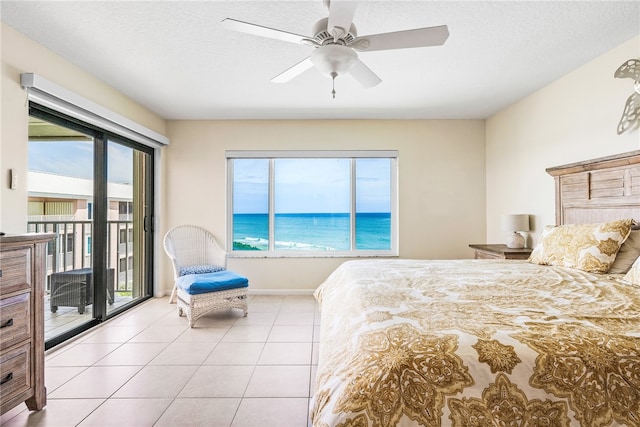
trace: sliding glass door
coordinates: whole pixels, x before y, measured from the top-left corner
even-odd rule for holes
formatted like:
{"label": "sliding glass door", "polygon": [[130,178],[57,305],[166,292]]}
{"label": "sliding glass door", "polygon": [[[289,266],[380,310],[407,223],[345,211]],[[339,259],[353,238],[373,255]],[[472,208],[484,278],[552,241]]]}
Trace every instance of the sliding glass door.
{"label": "sliding glass door", "polygon": [[[151,219],[151,196],[147,182],[151,177],[152,155],[114,141],[109,140],[107,151],[108,158],[107,177],[108,223],[107,278],[109,287],[107,291],[108,303],[107,310],[108,314],[125,302],[129,304],[150,296],[150,290],[145,285],[149,278],[149,272],[147,267],[150,263],[150,247],[145,240]],[[113,284],[115,288],[109,288]],[[111,296],[117,296],[117,300]]]}
{"label": "sliding glass door", "polygon": [[50,348],[151,296],[152,292],[152,263],[153,149],[136,143],[37,106],[30,104],[29,151],[29,168],[27,180],[29,215],[28,231],[56,233],[56,237],[49,245],[47,256],[47,287],[45,295],[45,332],[46,348]]}

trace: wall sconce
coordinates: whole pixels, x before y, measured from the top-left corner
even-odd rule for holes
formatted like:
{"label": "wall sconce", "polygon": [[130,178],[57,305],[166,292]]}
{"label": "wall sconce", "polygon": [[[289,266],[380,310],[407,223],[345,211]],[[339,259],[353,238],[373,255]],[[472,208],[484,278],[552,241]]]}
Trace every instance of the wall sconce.
{"label": "wall sconce", "polygon": [[522,231],[527,232],[530,230],[529,221],[529,214],[511,214],[509,215],[503,215],[502,222],[502,230],[509,233],[506,242],[507,247],[510,248],[520,249],[525,247],[525,239],[523,235],[518,232]]}
{"label": "wall sconce", "polygon": [[640,127],[640,118],[639,114],[640,110],[640,59],[630,59],[624,62],[615,72],[613,77],[618,78],[631,78],[634,82],[633,87],[634,91],[627,99],[621,119],[617,127],[617,133],[619,135],[628,130],[634,130]]}

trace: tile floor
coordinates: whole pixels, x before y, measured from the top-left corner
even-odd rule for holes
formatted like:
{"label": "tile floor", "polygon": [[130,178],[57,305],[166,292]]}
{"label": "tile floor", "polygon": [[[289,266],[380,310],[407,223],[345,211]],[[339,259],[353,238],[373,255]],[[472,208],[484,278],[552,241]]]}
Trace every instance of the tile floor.
{"label": "tile floor", "polygon": [[[45,340],[49,339],[81,325],[89,321],[93,318],[92,305],[86,306],[84,314],[79,314],[77,307],[59,306],[55,313],[51,312],[50,303],[50,295],[46,294],[44,300],[44,328]],[[106,306],[108,310],[116,309],[132,301],[131,296],[122,296],[116,292],[114,304]]]}
{"label": "tile floor", "polygon": [[46,408],[39,412],[29,412],[23,404],[1,416],[0,425],[8,427],[25,426],[108,426],[129,427],[162,426],[304,427],[308,425],[308,410],[317,364],[320,313],[313,296],[277,296],[255,295],[249,297],[249,314],[245,319],[240,311],[232,310],[213,312],[199,319],[195,328],[189,329],[186,318],[178,318],[176,306],[168,303],[168,298],[153,299],[65,345],[47,352],[45,364],[48,399]]}

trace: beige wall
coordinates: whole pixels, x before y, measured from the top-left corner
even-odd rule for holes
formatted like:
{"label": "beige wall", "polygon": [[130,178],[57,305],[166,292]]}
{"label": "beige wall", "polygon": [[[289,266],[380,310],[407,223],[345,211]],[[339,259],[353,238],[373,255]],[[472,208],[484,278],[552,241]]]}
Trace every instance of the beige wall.
{"label": "beige wall", "polygon": [[[485,128],[483,120],[437,120],[373,121],[359,120],[319,121],[169,121],[167,127],[171,144],[164,153],[165,183],[163,233],[170,227],[185,223],[194,223],[210,229],[228,247],[226,240],[226,173],[225,150],[278,150],[391,149],[398,150],[399,192],[400,256],[406,258],[467,258],[473,255],[467,244],[484,241],[485,232],[485,171],[484,142]],[[291,290],[314,290],[345,258],[280,258],[258,259],[229,259],[229,267],[249,277],[253,291],[266,289]],[[170,267],[164,259],[165,286],[169,287]]]}
{"label": "beige wall", "polygon": [[[9,233],[21,233],[26,231],[27,205],[27,192],[26,188],[27,174],[28,106],[26,100],[27,95],[20,85],[20,75],[24,72],[33,72],[96,103],[155,131],[165,135],[165,121],[109,86],[1,22],[1,75],[0,88],[1,94],[0,117],[1,128],[0,137],[0,230]],[[19,177],[17,190],[9,190],[8,179],[10,169],[15,169]]]}
{"label": "beige wall", "polygon": [[529,237],[529,245],[534,244],[544,225],[555,223],[554,204],[554,180],[544,170],[549,167],[640,149],[640,131],[617,135],[616,129],[626,101],[633,91],[633,81],[629,79],[617,79],[613,77],[615,70],[628,59],[640,57],[640,37],[635,37],[495,115],[486,121],[486,132],[487,242],[500,243],[506,238],[500,228],[500,218],[503,213],[527,213],[533,215],[534,230]]}

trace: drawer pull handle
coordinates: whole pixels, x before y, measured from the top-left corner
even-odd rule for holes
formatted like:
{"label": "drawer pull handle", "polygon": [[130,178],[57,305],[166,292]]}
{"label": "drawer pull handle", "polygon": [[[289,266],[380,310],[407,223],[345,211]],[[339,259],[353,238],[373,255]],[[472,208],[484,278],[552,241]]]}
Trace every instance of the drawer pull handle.
{"label": "drawer pull handle", "polygon": [[0,382],[0,385],[2,385],[13,379],[13,373],[11,372],[5,376]]}
{"label": "drawer pull handle", "polygon": [[13,326],[14,320],[13,322],[13,318],[10,319],[5,322],[5,323],[0,326],[0,329],[7,327]]}

